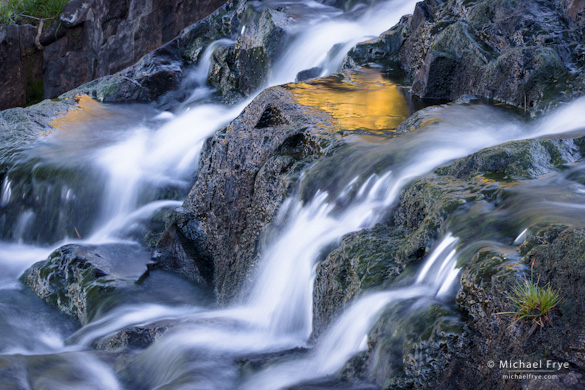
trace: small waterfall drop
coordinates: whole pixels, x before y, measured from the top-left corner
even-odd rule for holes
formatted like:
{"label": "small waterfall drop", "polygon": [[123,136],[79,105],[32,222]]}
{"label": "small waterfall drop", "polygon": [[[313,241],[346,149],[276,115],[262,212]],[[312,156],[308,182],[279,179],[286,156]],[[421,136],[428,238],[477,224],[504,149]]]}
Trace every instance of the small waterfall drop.
{"label": "small waterfall drop", "polygon": [[308,357],[294,361],[272,366],[258,373],[245,384],[244,389],[273,390],[282,389],[295,384],[335,374],[353,356],[366,349],[367,334],[381,311],[390,304],[413,299],[427,299],[442,296],[451,286],[459,270],[456,267],[456,254],[454,246],[458,240],[448,233],[425,261],[414,282],[409,286],[388,291],[378,292],[363,296],[354,302],[340,317],[326,333],[321,336],[320,341]]}

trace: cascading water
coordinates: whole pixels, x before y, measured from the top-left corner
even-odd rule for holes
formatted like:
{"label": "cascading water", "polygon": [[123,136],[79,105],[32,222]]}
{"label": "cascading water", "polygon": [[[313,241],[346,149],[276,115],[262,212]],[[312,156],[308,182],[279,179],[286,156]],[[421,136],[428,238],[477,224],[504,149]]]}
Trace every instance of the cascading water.
{"label": "cascading water", "polygon": [[320,342],[308,357],[291,362],[272,366],[259,373],[244,385],[244,389],[280,389],[301,382],[334,374],[353,356],[359,352],[366,349],[367,334],[379,312],[389,304],[406,300],[437,297],[445,294],[451,288],[458,271],[456,267],[456,259],[454,246],[457,241],[450,233],[446,236],[428,258],[411,286],[390,291],[372,293],[356,301],[322,337]]}
{"label": "cascading water", "polygon": [[[111,131],[96,140],[87,132],[74,132],[51,144],[28,151],[27,163],[41,157],[61,168],[75,171],[81,155],[91,156],[91,162],[84,161],[83,168],[92,173],[87,182],[100,177],[93,194],[99,199],[99,211],[89,211],[93,218],[84,238],[75,227],[79,240],[71,240],[73,232],[58,237],[45,247],[27,244],[26,231],[42,221],[34,208],[24,207],[11,226],[13,242],[0,242],[0,287],[7,301],[0,300],[0,363],[16,364],[18,381],[49,389],[116,389],[120,388],[211,389],[277,389],[337,373],[348,359],[366,347],[367,335],[380,312],[390,304],[405,301],[449,299],[458,275],[456,249],[460,232],[445,233],[409,285],[365,295],[355,301],[309,352],[289,352],[293,358],[242,378],[234,361],[255,354],[273,354],[310,346],[308,341],[312,331],[314,268],[323,251],[349,233],[373,227],[389,212],[406,184],[436,167],[489,146],[513,140],[557,135],[583,130],[585,122],[580,114],[585,106],[585,100],[579,100],[538,122],[526,124],[492,107],[480,105],[449,106],[436,115],[435,124],[390,140],[364,141],[305,169],[297,192],[280,210],[278,230],[262,255],[262,260],[247,302],[226,309],[209,309],[197,302],[168,303],[173,299],[154,301],[150,296],[137,303],[130,300],[75,331],[75,324],[41,304],[19,285],[16,278],[34,262],[44,258],[55,248],[68,241],[89,244],[126,240],[133,223],[147,218],[160,208],[180,206],[197,164],[205,139],[234,118],[249,101],[233,107],[208,102],[212,92],[204,83],[214,48],[235,43],[222,39],[208,47],[188,81],[196,86],[176,115],[169,112],[146,114],[138,124],[128,112],[108,111],[113,117],[129,116],[121,131]],[[358,8],[344,15],[339,10],[309,1],[301,4],[315,12],[292,26],[294,38],[275,65],[268,86],[292,81],[300,71],[316,67],[323,75],[338,70],[345,53],[358,41],[378,34],[395,24],[402,15],[412,12],[416,1],[378,1],[368,9]],[[165,321],[173,326],[149,348],[137,352],[119,381],[112,362],[88,348],[95,342],[129,326]],[[8,208],[21,196],[9,174],[4,178],[0,195],[0,207]],[[81,187],[62,186],[58,190],[58,208],[82,200]],[[20,356],[45,359],[54,372],[28,371]],[[328,183],[314,183],[314,176],[332,164],[347,168],[328,176]],[[70,151],[61,153],[72,139],[88,138]],[[55,163],[55,154],[65,162]],[[159,196],[165,191],[176,196]]]}

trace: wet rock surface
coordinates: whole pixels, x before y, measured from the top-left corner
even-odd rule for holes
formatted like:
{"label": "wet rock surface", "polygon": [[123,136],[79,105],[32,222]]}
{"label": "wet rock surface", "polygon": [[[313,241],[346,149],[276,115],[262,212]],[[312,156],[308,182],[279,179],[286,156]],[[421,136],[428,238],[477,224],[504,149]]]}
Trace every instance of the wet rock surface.
{"label": "wet rock surface", "polygon": [[78,107],[78,102],[74,98],[75,94],[66,94],[63,98],[58,101],[45,101],[28,108],[17,108],[0,111],[0,163],[6,170],[6,165],[12,162],[15,155],[25,147],[37,140],[44,134],[48,134],[55,128],[50,124],[55,120],[66,115],[69,110],[74,109]]}
{"label": "wet rock surface", "polygon": [[217,88],[227,102],[241,96],[248,96],[265,84],[271,73],[272,63],[282,51],[290,37],[286,29],[290,16],[285,12],[267,7],[257,11],[243,3],[239,6],[240,22],[243,28],[243,33],[238,39],[235,45],[218,49],[213,56],[209,77],[210,85]]}
{"label": "wet rock surface", "polygon": [[414,94],[428,101],[454,100],[465,94],[472,94],[507,102],[528,111],[534,112],[545,109],[558,102],[582,94],[583,69],[582,21],[578,10],[580,6],[574,2],[548,1],[487,0],[471,2],[426,0],[417,4],[412,17],[402,19],[399,24],[372,41],[361,43],[348,54],[346,67],[374,62],[406,73],[406,77],[412,84],[412,90]]}

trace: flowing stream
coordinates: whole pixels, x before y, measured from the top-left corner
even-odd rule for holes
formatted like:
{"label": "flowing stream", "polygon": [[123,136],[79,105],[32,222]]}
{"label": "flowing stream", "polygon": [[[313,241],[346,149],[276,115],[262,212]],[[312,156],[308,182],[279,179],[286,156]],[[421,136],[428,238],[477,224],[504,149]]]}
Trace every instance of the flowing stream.
{"label": "flowing stream", "polygon": [[[317,263],[325,251],[349,233],[372,227],[393,209],[402,189],[411,181],[452,160],[507,141],[575,134],[585,129],[585,99],[578,100],[541,119],[528,121],[502,108],[479,104],[453,105],[436,112],[433,125],[395,137],[362,137],[342,151],[305,168],[296,192],[282,205],[249,295],[243,304],[217,309],[203,292],[173,275],[153,272],[142,285],[128,292],[124,301],[104,310],[82,327],[42,302],[17,281],[24,270],[66,243],[137,245],[134,238],[145,231],[145,225],[159,209],[180,207],[190,187],[205,140],[236,117],[253,98],[234,107],[213,103],[206,78],[214,48],[235,44],[227,39],[210,45],[188,80],[194,86],[187,99],[174,113],[136,105],[93,107],[97,114],[66,125],[28,150],[22,151],[0,187],[0,334],[0,368],[0,383],[17,383],[24,389],[283,389],[304,382],[335,375],[351,357],[367,348],[367,335],[381,312],[393,303],[432,301],[450,305],[458,282],[457,255],[477,241],[486,240],[514,247],[513,241],[528,225],[551,220],[568,222],[585,217],[585,187],[574,178],[584,170],[581,165],[513,189],[514,193],[495,213],[498,221],[511,220],[508,237],[491,229],[477,231],[462,218],[454,219],[415,274],[393,289],[372,292],[356,299],[314,345],[309,341],[313,328],[313,288]],[[381,1],[344,12],[312,1],[299,2],[299,22],[292,26],[294,39],[276,64],[267,87],[293,81],[299,71],[316,67],[325,75],[338,71],[345,53],[358,42],[381,33],[414,9],[415,1]],[[173,327],[149,346],[125,355],[95,351],[91,345],[125,327],[156,322],[173,323]],[[242,374],[237,361],[255,356],[285,356],[272,365]],[[491,208],[477,218],[486,218]]]}

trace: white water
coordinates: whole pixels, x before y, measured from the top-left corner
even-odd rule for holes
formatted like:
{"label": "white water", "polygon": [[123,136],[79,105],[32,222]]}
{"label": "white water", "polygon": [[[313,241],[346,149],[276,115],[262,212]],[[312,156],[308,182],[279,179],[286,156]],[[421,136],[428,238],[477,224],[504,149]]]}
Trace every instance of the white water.
{"label": "white water", "polygon": [[[274,68],[273,76],[268,85],[278,85],[293,81],[298,73],[303,70],[318,67],[322,68],[321,76],[330,74],[338,71],[347,52],[359,42],[379,35],[398,22],[403,15],[411,14],[417,1],[407,0],[389,0],[375,3],[361,16],[356,21],[342,18],[326,20],[315,19],[310,21],[307,25],[298,26],[297,29],[302,29],[302,33],[291,44]],[[335,47],[337,52],[331,54],[331,49]]]}
{"label": "white water", "polygon": [[10,201],[12,193],[11,188],[11,183],[8,179],[8,177],[6,177],[3,182],[2,187],[0,194],[0,207],[7,205]]}

